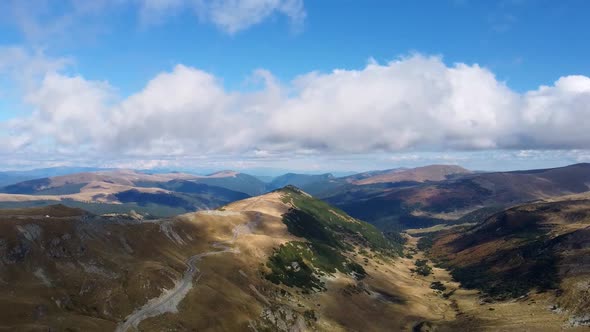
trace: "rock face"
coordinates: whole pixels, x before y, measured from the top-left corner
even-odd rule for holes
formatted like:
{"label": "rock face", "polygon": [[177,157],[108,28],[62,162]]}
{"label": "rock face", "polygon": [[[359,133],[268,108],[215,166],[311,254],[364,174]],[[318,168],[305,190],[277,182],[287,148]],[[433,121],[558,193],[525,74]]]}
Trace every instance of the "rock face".
{"label": "rock face", "polygon": [[19,232],[23,236],[29,241],[33,242],[34,241],[41,236],[42,232],[42,231],[41,227],[36,224],[26,224],[24,225],[17,225],[16,227]]}

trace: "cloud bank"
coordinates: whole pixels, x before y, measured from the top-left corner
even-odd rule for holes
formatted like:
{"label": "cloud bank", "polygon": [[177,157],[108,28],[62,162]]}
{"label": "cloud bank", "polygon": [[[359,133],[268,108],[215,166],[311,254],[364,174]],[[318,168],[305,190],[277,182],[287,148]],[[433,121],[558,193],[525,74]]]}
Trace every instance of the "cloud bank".
{"label": "cloud bank", "polygon": [[474,64],[446,65],[440,57],[415,54],[381,64],[371,61],[364,68],[356,70],[337,69],[327,73],[314,72],[303,74],[289,82],[280,82],[264,69],[254,73],[264,82],[263,87],[253,92],[227,91],[219,78],[199,69],[180,65],[157,75],[141,90],[129,96],[118,96],[117,89],[106,82],[92,81],[50,66],[37,84],[27,84],[24,102],[31,112],[1,124],[5,128],[4,142],[0,147],[4,151],[42,151],[73,155],[158,156],[241,155],[269,156],[293,153],[309,155],[428,151],[456,151],[510,149],[536,150],[549,149],[586,149],[590,143],[590,78],[583,76],[560,77],[554,84],[519,94],[496,79],[492,71]]}

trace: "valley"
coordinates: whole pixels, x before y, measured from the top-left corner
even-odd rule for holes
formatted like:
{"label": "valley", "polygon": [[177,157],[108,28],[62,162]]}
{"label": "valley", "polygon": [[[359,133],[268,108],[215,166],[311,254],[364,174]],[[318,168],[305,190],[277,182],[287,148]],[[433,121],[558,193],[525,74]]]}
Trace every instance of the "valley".
{"label": "valley", "polygon": [[[445,310],[441,318],[437,320],[423,321],[414,326],[414,331],[469,331],[473,330],[482,331],[558,331],[562,330],[577,331],[587,331],[588,327],[576,326],[570,321],[570,317],[563,311],[553,309],[558,300],[553,294],[539,293],[531,293],[517,298],[501,300],[493,300],[482,298],[481,292],[475,289],[467,289],[454,279],[449,271],[429,261],[433,271],[427,276],[417,276],[409,272],[416,281],[414,287],[419,288],[431,288],[436,283],[441,283],[443,288],[434,291],[431,301]],[[424,259],[429,260],[430,256],[417,248],[417,244],[420,238],[411,236],[408,241],[407,250],[415,253],[410,261],[404,263],[412,267],[416,260]]]}
{"label": "valley", "polygon": [[0,332],[590,332],[590,1],[468,0],[416,1],[197,0],[0,0]]}
{"label": "valley", "polygon": [[[154,193],[176,197],[188,192],[226,197],[230,202],[170,217],[159,217],[142,211],[126,210],[129,201],[139,206],[141,195],[128,196],[128,203],[111,201],[107,204],[123,206],[121,212],[98,213],[60,204],[24,208],[0,209],[0,321],[0,329],[31,331],[47,330],[96,331],[224,330],[229,331],[517,331],[588,330],[589,285],[588,244],[589,210],[588,195],[561,175],[572,169],[524,173],[535,201],[526,203],[511,200],[514,190],[530,190],[520,186],[507,190],[503,181],[486,187],[485,200],[472,195],[468,202],[451,200],[448,212],[432,208],[437,201],[429,193],[424,204],[414,205],[411,213],[417,218],[427,215],[440,221],[426,228],[383,224],[369,217],[370,224],[353,215],[367,216],[385,206],[379,198],[409,190],[420,195],[445,187],[447,194],[463,190],[465,181],[483,183],[481,177],[496,179],[498,175],[461,172],[446,180],[409,183],[370,184],[373,195],[364,199],[367,185],[347,184],[339,195],[376,208],[357,210],[339,203],[333,206],[290,184],[256,197],[195,181],[198,177],[180,174],[154,175],[112,171],[16,184],[10,190],[30,191],[27,197],[47,195],[47,190],[59,191],[63,195],[85,195],[89,186],[107,188],[116,199],[125,199],[114,189],[123,186],[144,194]],[[307,186],[340,179],[329,176],[310,177],[289,175],[274,183],[284,184],[289,179]],[[234,172],[225,172],[210,176],[218,185],[236,188],[245,184]],[[548,172],[553,180],[552,190],[538,191],[543,185],[529,185]],[[515,182],[522,174],[501,175]],[[73,194],[63,193],[68,187],[81,192]],[[409,177],[423,173],[411,169]],[[454,210],[458,203],[465,211]],[[55,203],[69,203],[58,198]]]}

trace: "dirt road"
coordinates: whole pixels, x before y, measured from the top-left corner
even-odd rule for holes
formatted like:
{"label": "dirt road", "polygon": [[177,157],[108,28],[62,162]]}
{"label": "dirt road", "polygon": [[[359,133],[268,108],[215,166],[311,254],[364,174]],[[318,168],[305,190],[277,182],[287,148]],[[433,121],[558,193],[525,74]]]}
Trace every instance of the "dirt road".
{"label": "dirt road", "polygon": [[132,328],[135,330],[142,321],[148,318],[157,316],[167,312],[174,313],[178,311],[177,307],[200,277],[193,283],[195,276],[199,271],[197,264],[205,257],[229,253],[239,254],[239,250],[231,247],[240,235],[250,233],[256,226],[260,220],[260,214],[257,213],[254,220],[246,224],[239,225],[234,228],[232,239],[227,241],[214,243],[212,246],[214,250],[194,255],[189,258],[186,262],[187,268],[182,278],[175,283],[175,287],[169,290],[165,290],[159,297],[151,299],[143,306],[136,310],[117,326],[115,332],[125,332]]}

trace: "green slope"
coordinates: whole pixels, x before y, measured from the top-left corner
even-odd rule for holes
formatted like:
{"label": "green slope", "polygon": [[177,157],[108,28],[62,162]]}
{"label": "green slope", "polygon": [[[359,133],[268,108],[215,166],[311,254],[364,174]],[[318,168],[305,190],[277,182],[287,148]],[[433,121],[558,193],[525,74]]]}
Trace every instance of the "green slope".
{"label": "green slope", "polygon": [[371,250],[378,255],[393,256],[401,252],[401,243],[393,242],[375,227],[369,224],[351,217],[344,212],[308,195],[292,185],[279,190],[283,195],[284,203],[290,203],[293,207],[283,217],[283,221],[287,226],[290,233],[307,241],[290,242],[278,248],[270,258],[266,265],[270,270],[266,278],[275,283],[282,283],[288,286],[301,288],[307,291],[325,289],[320,277],[326,274],[332,274],[337,271],[352,275],[358,279],[363,279],[366,273],[362,266],[355,262],[352,256],[356,255],[356,250],[362,251]]}

